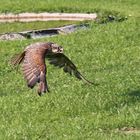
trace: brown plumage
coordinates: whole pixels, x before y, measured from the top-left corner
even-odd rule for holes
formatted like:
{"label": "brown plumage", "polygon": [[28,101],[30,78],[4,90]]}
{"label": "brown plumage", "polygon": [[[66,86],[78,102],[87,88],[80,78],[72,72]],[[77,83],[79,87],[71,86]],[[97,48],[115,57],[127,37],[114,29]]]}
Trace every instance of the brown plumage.
{"label": "brown plumage", "polygon": [[46,71],[45,58],[46,58],[51,62],[49,63],[55,65],[53,66],[63,67],[64,71],[70,73],[68,74],[72,74],[72,73],[79,79],[81,79],[87,82],[88,83],[93,84],[93,83],[84,78],[77,69],[75,65],[71,62],[71,60],[63,54],[63,48],[60,46],[56,44],[51,42],[45,43],[40,42],[38,43],[32,44],[26,47],[24,51],[23,52],[12,57],[11,62],[12,65],[15,66],[20,65],[18,64],[22,63],[22,68],[24,76],[27,81],[28,87],[33,88],[37,82],[38,84],[39,82],[38,94],[41,95],[41,94],[46,92],[47,91],[49,92],[48,86],[46,78]]}

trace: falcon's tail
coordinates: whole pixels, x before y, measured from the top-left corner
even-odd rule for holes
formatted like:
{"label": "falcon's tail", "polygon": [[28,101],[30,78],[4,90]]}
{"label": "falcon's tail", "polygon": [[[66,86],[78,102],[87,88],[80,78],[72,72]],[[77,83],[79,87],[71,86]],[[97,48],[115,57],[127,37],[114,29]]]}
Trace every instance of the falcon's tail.
{"label": "falcon's tail", "polygon": [[25,55],[25,50],[24,52],[19,54],[15,54],[11,59],[11,62],[10,63],[14,66],[16,66],[20,64],[23,60]]}

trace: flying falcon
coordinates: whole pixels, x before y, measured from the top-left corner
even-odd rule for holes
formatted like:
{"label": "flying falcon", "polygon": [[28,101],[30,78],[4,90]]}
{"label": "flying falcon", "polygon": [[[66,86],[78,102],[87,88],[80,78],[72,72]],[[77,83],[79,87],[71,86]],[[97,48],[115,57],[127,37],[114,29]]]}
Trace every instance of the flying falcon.
{"label": "flying falcon", "polygon": [[35,83],[39,83],[38,92],[39,95],[41,95],[47,91],[48,93],[49,91],[48,86],[46,78],[46,72],[47,68],[45,62],[45,58],[47,58],[51,64],[60,68],[63,68],[64,72],[68,72],[70,75],[74,74],[77,78],[85,81],[86,83],[93,84],[93,83],[84,78],[81,74],[77,69],[77,68],[69,58],[63,54],[63,48],[57,44],[50,42],[39,42],[30,45],[26,47],[24,51],[22,53],[14,55],[11,60],[11,64],[14,66],[16,66],[22,63],[22,68],[24,76],[27,82],[28,87],[32,88],[37,84]]}

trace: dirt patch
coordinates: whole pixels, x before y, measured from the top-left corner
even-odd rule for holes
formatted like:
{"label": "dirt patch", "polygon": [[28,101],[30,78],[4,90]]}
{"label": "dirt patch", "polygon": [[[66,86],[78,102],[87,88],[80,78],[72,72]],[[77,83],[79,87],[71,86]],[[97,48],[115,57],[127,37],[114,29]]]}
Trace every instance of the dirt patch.
{"label": "dirt patch", "polygon": [[14,14],[10,13],[12,14],[1,14],[0,17],[0,22],[13,22],[17,21],[22,22],[40,21],[45,21],[60,20],[82,21],[85,20],[95,20],[97,18],[97,14],[95,13],[90,14],[82,13],[26,13]]}
{"label": "dirt patch", "polygon": [[0,35],[0,40],[15,40],[18,39],[16,40],[21,39],[26,39],[24,36],[17,33],[8,33]]}
{"label": "dirt patch", "polygon": [[118,129],[115,131],[120,132],[126,134],[140,134],[140,129],[139,128],[131,127],[124,127],[119,129]]}

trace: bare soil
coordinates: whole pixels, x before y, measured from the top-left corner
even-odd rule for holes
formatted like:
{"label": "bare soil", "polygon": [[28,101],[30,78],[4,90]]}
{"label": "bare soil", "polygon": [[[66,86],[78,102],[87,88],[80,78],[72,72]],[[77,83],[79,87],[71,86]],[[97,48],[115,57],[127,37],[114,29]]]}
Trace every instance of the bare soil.
{"label": "bare soil", "polygon": [[11,13],[7,14],[1,14],[0,17],[0,22],[13,22],[17,21],[22,22],[40,21],[45,21],[60,20],[82,21],[85,20],[95,20],[97,18],[97,14],[95,13],[88,14],[84,13],[26,13],[14,14]]}

